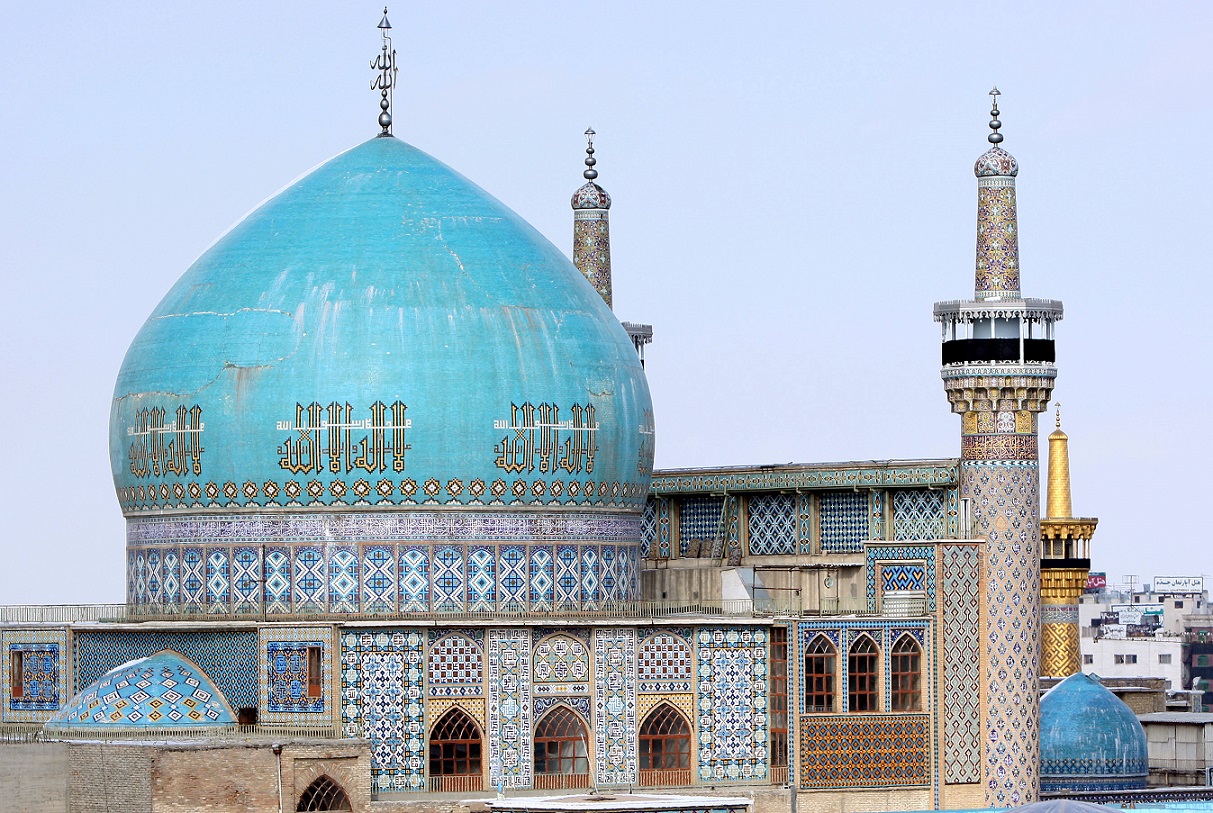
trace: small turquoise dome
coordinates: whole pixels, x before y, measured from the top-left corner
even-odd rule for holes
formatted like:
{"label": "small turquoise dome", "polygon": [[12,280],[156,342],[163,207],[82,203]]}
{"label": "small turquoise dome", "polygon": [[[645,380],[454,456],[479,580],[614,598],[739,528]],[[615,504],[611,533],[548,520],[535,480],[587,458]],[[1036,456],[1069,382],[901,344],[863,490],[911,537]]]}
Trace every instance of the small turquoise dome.
{"label": "small turquoise dome", "polygon": [[44,727],[50,733],[71,735],[76,734],[101,733],[106,729],[193,728],[234,725],[236,721],[230,706],[201,668],[185,657],[171,650],[164,650],[151,656],[132,661],[112,669],[66,704]]}
{"label": "small turquoise dome", "polygon": [[1148,774],[1147,739],[1143,728],[1129,707],[1102,685],[1095,676],[1079,673],[1070,676],[1052,688],[1041,700],[1040,789],[1045,792],[1099,791],[1146,787]]}

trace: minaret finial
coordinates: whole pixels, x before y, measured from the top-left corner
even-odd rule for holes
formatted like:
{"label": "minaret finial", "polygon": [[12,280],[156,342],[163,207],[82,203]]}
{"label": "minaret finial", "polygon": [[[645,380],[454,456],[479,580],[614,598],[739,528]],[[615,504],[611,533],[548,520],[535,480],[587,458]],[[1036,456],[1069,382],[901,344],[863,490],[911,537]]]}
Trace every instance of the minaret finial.
{"label": "minaret finial", "polygon": [[593,145],[593,139],[596,134],[592,127],[585,130],[585,135],[587,139],[587,143],[585,163],[587,168],[583,173],[584,178],[592,181],[598,177],[598,173],[594,168],[597,160],[593,157],[595,152]]}
{"label": "minaret finial", "polygon": [[1060,412],[1061,406],[1060,402],[1055,402],[1055,411],[1056,409],[1055,427],[1059,430],[1061,427],[1061,417]]}
{"label": "minaret finial", "polygon": [[996,145],[1002,142],[1004,138],[999,131],[1001,124],[999,117],[998,98],[1001,94],[995,85],[989,94],[992,98],[991,120],[989,126],[993,132],[987,136],[989,142]]}
{"label": "minaret finial", "polygon": [[388,19],[388,10],[385,5],[383,16],[377,28],[381,30],[383,42],[381,54],[369,63],[372,69],[380,72],[371,83],[371,88],[381,90],[380,111],[378,122],[382,129],[379,136],[392,136],[392,117],[391,112],[394,88],[397,74],[396,55],[389,32],[392,27]]}

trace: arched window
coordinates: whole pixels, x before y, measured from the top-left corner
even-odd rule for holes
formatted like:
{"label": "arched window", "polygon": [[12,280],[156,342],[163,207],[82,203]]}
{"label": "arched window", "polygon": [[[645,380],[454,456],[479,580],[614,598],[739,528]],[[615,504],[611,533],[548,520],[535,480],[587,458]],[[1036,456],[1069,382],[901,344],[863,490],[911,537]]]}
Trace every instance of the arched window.
{"label": "arched window", "polygon": [[322,775],[310,784],[304,791],[297,806],[296,811],[349,811],[353,809],[345,792],[341,786],[327,775]]}
{"label": "arched window", "polygon": [[851,645],[848,655],[848,711],[855,712],[878,711],[878,664],[879,652],[872,639],[865,635],[860,637]]}
{"label": "arched window", "polygon": [[805,699],[806,712],[828,713],[835,711],[836,660],[837,652],[829,639],[820,634],[810,644],[806,653],[804,674],[806,694]]}
{"label": "arched window", "polygon": [[482,771],[482,735],[476,723],[461,709],[453,707],[441,718],[432,730],[429,746],[430,760],[429,772],[431,776],[465,776],[480,775]]}
{"label": "arched window", "polygon": [[639,735],[640,784],[650,786],[676,786],[687,785],[691,783],[690,767],[691,731],[685,717],[668,703],[661,703],[648,714],[640,728]]}
{"label": "arched window", "polygon": [[912,636],[904,635],[895,645],[891,654],[891,707],[893,711],[920,711],[922,706],[921,695],[921,648]]}
{"label": "arched window", "polygon": [[541,719],[535,731],[534,746],[534,770],[537,775],[557,775],[569,777],[569,781],[554,784],[537,782],[536,787],[542,784],[546,787],[579,787],[583,777],[588,784],[589,763],[588,758],[588,738],[585,726],[576,713],[566,706],[557,705]]}

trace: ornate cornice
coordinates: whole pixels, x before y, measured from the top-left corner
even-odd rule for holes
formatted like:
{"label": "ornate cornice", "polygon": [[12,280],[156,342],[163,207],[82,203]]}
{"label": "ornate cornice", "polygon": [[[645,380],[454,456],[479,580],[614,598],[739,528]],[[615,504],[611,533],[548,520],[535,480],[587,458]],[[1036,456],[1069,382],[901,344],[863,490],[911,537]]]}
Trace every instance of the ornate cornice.
{"label": "ornate cornice", "polygon": [[704,492],[738,492],[751,491],[928,486],[950,486],[958,483],[958,461],[954,459],[923,461],[889,461],[883,464],[869,461],[863,463],[823,465],[678,469],[654,471],[651,492],[656,495]]}

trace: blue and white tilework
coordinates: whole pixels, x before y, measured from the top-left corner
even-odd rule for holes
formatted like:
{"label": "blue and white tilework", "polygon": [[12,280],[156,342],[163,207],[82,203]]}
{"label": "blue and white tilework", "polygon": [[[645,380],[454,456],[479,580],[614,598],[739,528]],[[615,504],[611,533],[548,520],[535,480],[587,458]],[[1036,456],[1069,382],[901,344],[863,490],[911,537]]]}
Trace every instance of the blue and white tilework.
{"label": "blue and white tilework", "polygon": [[511,788],[529,788],[532,783],[532,740],[531,633],[529,629],[488,629],[487,664],[489,696],[489,714],[488,737],[490,766],[495,766],[501,776],[490,776],[490,784]]}
{"label": "blue and white tilework", "polygon": [[637,783],[638,771],[637,740],[637,631],[631,628],[602,628],[594,630],[594,711],[593,726],[595,735],[596,785],[633,785]]}
{"label": "blue and white tilework", "polygon": [[696,630],[695,639],[697,666],[698,764],[699,780],[704,782],[763,780],[768,775],[767,630],[761,627],[705,627]]}
{"label": "blue and white tilework", "polygon": [[981,549],[976,545],[944,545],[940,553],[940,584],[942,660],[943,704],[941,727],[944,782],[949,783],[975,783],[981,781],[981,663],[982,659],[981,608]]}
{"label": "blue and white tilework", "polygon": [[[586,644],[564,633],[545,637],[535,646],[533,658],[533,691],[536,695],[547,694],[585,694],[589,692],[590,659]],[[542,634],[542,630],[536,630],[537,634]]]}
{"label": "blue and white tilework", "polygon": [[927,540],[940,539],[945,536],[947,491],[940,489],[897,489],[892,492],[893,516],[893,540]]}
{"label": "blue and white tilework", "polygon": [[724,505],[724,497],[687,497],[679,501],[678,535],[679,539],[679,556],[686,556],[690,552],[700,552],[706,556],[715,541],[721,538],[721,528]]}
{"label": "blue and white tilework", "polygon": [[258,666],[260,662],[257,631],[212,632],[203,630],[174,632],[154,631],[96,631],[79,629],[73,632],[73,682],[76,693],[96,681],[110,669],[127,662],[152,655],[166,649],[180,653],[203,669],[233,708],[258,707]]}
{"label": "blue and white tilework", "polygon": [[683,693],[692,691],[693,661],[690,643],[692,630],[683,628],[642,628],[639,632],[642,641],[638,657],[638,673],[639,691],[645,693]]}
{"label": "blue and white tilework", "polygon": [[750,555],[793,554],[797,552],[796,523],[796,494],[767,494],[748,497],[746,505],[748,532],[748,547]]}
{"label": "blue and white tilework", "polygon": [[341,634],[342,666],[342,726],[347,737],[366,737],[371,743],[371,783],[374,792],[417,791],[425,789],[425,751],[424,698],[426,665],[424,632],[417,629],[386,629],[366,632],[345,631]]}
{"label": "blue and white tilework", "polygon": [[[260,669],[260,722],[269,725],[327,726],[332,724],[332,694],[333,680],[332,669],[333,635],[331,626],[289,627],[273,625],[259,629],[259,647],[262,654]],[[309,698],[307,690],[307,647],[321,647],[321,696]]]}
{"label": "blue and white tilework", "polygon": [[869,538],[869,499],[867,493],[850,491],[830,491],[819,494],[821,547],[821,552],[832,553],[859,552],[863,550],[863,541]]}
{"label": "blue and white tilework", "polygon": [[876,613],[878,604],[877,581],[877,570],[898,563],[905,563],[923,567],[925,571],[922,590],[925,590],[928,610],[934,612],[936,604],[936,545],[869,544],[865,547],[866,583],[869,612]]}
{"label": "blue and white tilework", "polygon": [[362,595],[361,608],[363,613],[396,613],[397,603],[397,560],[394,546],[384,545],[372,545],[364,548],[362,552]]}
{"label": "blue and white tilework", "polygon": [[333,546],[327,551],[329,562],[329,594],[330,612],[337,614],[359,612],[359,584],[360,566],[357,548],[350,546]]}
{"label": "blue and white tilework", "polygon": [[428,658],[428,691],[430,697],[484,696],[483,645],[485,631],[478,629],[461,630],[431,630],[429,634],[430,642]]}
{"label": "blue and white tilework", "polygon": [[[69,699],[67,654],[68,650],[66,630],[47,629],[43,630],[0,630],[0,656],[3,660],[2,666],[3,706],[0,722],[44,722]],[[16,652],[22,652],[23,682],[21,697],[12,697],[14,681],[10,672]]]}

